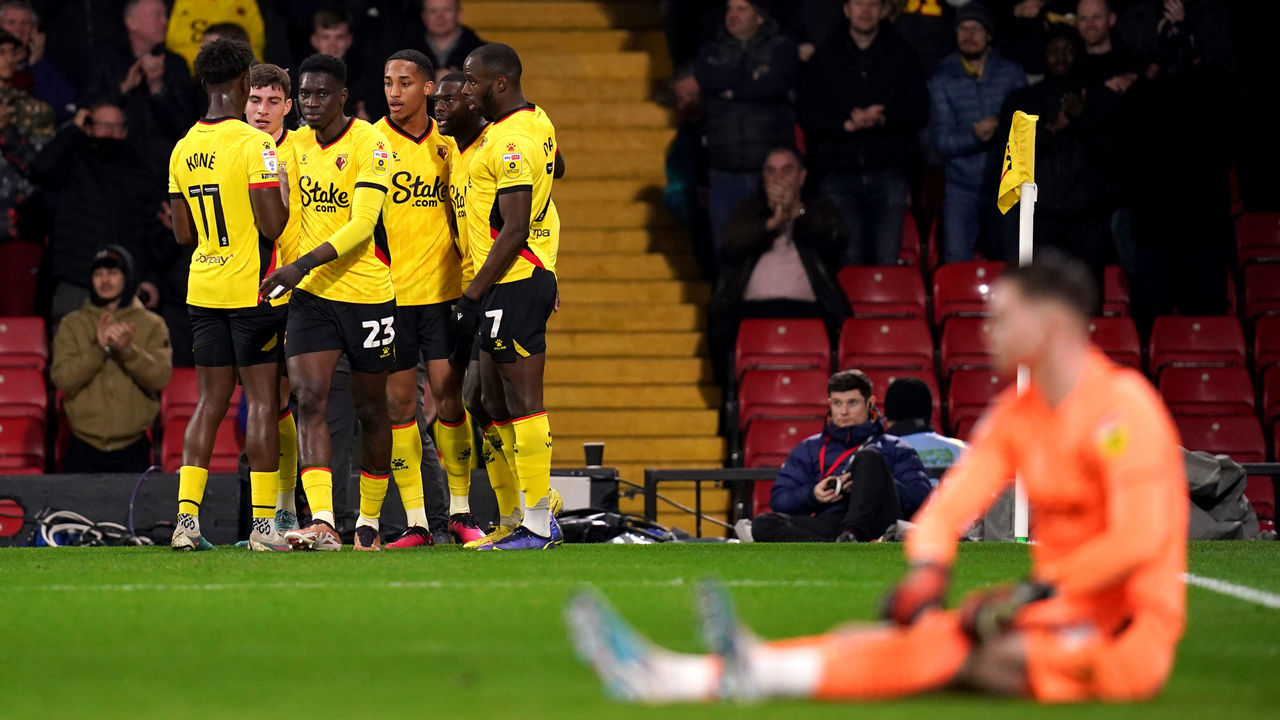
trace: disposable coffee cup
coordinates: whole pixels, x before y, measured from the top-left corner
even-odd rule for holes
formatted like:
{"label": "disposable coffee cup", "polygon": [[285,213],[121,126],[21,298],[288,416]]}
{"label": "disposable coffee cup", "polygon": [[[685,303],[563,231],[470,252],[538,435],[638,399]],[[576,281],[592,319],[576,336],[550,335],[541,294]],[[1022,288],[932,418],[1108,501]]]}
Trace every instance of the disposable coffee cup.
{"label": "disposable coffee cup", "polygon": [[604,442],[584,442],[583,447],[586,467],[593,468],[597,468],[603,466]]}

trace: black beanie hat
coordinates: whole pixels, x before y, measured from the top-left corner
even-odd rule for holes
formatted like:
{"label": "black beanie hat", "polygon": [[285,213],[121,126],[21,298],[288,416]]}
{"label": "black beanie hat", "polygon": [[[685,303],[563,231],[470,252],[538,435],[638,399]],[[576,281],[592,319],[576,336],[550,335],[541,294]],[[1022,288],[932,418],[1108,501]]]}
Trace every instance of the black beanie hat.
{"label": "black beanie hat", "polygon": [[892,422],[914,419],[928,420],[932,414],[932,394],[927,384],[921,379],[908,377],[895,379],[890,385],[884,397],[883,406],[886,417]]}
{"label": "black beanie hat", "polygon": [[989,35],[994,37],[995,33],[994,17],[989,9],[983,3],[973,0],[957,10],[955,22],[956,27],[966,21],[977,21],[985,27]]}
{"label": "black beanie hat", "polygon": [[[125,277],[124,285],[119,298],[119,307],[123,308],[131,304],[136,293],[138,281],[135,275],[132,255],[124,248],[116,244],[108,244],[99,249],[94,255],[89,268],[90,276],[96,269],[104,267],[120,269]],[[93,304],[100,307],[108,304],[117,298],[103,298],[98,296],[91,281],[90,286],[90,298]]]}

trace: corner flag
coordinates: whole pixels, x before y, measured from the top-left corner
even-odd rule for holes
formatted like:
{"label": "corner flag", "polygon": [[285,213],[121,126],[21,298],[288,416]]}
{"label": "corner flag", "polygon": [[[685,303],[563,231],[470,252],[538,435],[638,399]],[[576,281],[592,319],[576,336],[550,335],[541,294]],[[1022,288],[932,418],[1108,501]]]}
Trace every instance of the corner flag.
{"label": "corner flag", "polygon": [[1020,200],[1023,183],[1034,183],[1035,133],[1038,116],[1029,115],[1021,111],[1016,111],[1013,117],[1002,168],[997,204],[1001,213],[1005,214]]}

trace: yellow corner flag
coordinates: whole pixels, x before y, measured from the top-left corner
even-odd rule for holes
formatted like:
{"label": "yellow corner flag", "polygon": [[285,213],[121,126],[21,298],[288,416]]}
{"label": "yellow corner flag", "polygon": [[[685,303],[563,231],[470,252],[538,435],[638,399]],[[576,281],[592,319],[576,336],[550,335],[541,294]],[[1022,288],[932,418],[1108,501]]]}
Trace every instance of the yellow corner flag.
{"label": "yellow corner flag", "polygon": [[1005,153],[999,187],[997,204],[1001,213],[1006,214],[1018,201],[1021,195],[1021,184],[1034,182],[1035,132],[1038,116],[1027,114],[1021,111],[1016,111],[1013,117]]}

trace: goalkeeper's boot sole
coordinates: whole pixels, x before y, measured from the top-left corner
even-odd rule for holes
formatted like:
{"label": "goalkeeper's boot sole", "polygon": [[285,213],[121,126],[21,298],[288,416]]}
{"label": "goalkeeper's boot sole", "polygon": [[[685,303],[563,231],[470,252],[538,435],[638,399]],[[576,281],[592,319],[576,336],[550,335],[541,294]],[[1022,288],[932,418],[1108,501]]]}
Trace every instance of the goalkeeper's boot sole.
{"label": "goalkeeper's boot sole", "polygon": [[655,647],[620,616],[596,590],[590,589],[577,592],[572,596],[566,609],[566,623],[579,659],[593,668],[604,684],[607,694],[616,700],[645,702],[656,699]]}
{"label": "goalkeeper's boot sole", "polygon": [[720,697],[727,700],[748,701],[759,699],[750,676],[749,661],[751,649],[758,642],[738,619],[731,597],[725,587],[719,583],[707,580],[699,583],[696,590],[696,600],[702,635],[708,650],[722,658],[722,669],[718,692]]}

